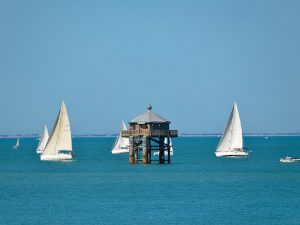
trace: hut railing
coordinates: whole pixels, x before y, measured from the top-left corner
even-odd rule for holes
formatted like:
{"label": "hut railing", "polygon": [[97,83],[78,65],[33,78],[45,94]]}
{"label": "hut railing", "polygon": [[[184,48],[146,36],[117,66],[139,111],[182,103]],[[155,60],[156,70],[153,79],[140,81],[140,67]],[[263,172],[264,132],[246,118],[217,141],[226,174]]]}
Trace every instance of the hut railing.
{"label": "hut railing", "polygon": [[122,137],[137,136],[164,136],[177,137],[178,135],[178,131],[176,130],[129,130],[125,131],[122,131],[121,133]]}

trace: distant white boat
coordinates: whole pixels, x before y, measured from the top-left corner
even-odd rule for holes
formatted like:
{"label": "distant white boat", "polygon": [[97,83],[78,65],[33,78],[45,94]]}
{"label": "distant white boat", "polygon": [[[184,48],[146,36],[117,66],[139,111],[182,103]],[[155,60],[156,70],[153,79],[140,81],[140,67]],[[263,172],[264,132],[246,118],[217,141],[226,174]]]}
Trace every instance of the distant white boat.
{"label": "distant white boat", "polygon": [[280,162],[285,163],[289,163],[300,162],[300,159],[298,158],[293,158],[289,156],[287,156],[285,157],[280,159]]}
{"label": "distant white boat", "polygon": [[73,153],[72,146],[72,142],[70,124],[66,107],[64,103],[63,101],[55,123],[52,132],[43,152],[40,159],[43,160],[71,160],[75,158],[75,154]]}
{"label": "distant white boat", "polygon": [[215,154],[218,157],[239,157],[248,156],[248,152],[244,149],[243,145],[243,141],[241,123],[237,105],[238,104],[234,103],[233,108],[231,112],[230,117],[227,123],[225,130],[217,148]]}
{"label": "distant white boat", "polygon": [[36,150],[37,154],[42,154],[42,153],[44,150],[46,145],[49,138],[49,135],[48,130],[46,125],[45,124],[43,131],[43,132],[39,140],[40,140],[38,146]]}
{"label": "distant white boat", "polygon": [[121,123],[120,133],[119,131],[119,133],[112,150],[112,154],[117,154],[128,153],[129,151],[129,138],[123,137],[121,136],[121,132],[124,131],[128,130],[123,120]]}
{"label": "distant white boat", "polygon": [[[173,147],[172,140],[171,138],[169,139],[170,141],[169,145],[170,143],[170,156],[174,155],[173,154]],[[152,154],[155,155],[159,155],[159,151],[156,151]],[[168,154],[168,152],[166,149],[164,152],[165,156],[169,155]],[[167,138],[165,138],[164,143],[167,144]]]}
{"label": "distant white boat", "polygon": [[18,138],[16,143],[14,147],[13,145],[13,149],[18,149],[20,145],[20,141],[19,138]]}

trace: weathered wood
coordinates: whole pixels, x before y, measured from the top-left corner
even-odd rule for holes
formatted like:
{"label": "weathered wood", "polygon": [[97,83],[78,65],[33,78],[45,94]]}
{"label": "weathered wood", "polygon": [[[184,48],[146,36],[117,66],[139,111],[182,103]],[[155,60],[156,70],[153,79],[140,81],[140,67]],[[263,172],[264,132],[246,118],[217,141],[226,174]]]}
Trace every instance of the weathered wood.
{"label": "weathered wood", "polygon": [[150,139],[147,139],[147,145],[148,153],[147,151],[148,157],[148,164],[151,164],[151,158],[152,154],[150,142],[151,142]]}
{"label": "weathered wood", "polygon": [[167,156],[168,164],[170,164],[170,139],[171,138],[167,137],[167,151],[168,155]]}
{"label": "weathered wood", "polygon": [[134,164],[135,159],[134,156],[134,137],[132,136],[130,137],[129,138],[129,162],[130,164]]}
{"label": "weathered wood", "polygon": [[161,137],[159,139],[159,162],[160,164],[164,164],[165,160],[164,149],[165,151],[164,146],[164,139],[165,138]]}
{"label": "weathered wood", "polygon": [[143,156],[143,164],[147,164],[149,163],[148,160],[148,143],[147,136],[143,136],[142,140]]}
{"label": "weathered wood", "polygon": [[139,129],[137,130],[133,130],[121,131],[121,137],[140,136],[157,137],[163,136],[166,137],[178,137],[178,131],[176,130],[153,130]]}
{"label": "weathered wood", "polygon": [[135,160],[135,164],[138,164],[139,162],[139,150],[138,146],[134,146],[134,150]]}

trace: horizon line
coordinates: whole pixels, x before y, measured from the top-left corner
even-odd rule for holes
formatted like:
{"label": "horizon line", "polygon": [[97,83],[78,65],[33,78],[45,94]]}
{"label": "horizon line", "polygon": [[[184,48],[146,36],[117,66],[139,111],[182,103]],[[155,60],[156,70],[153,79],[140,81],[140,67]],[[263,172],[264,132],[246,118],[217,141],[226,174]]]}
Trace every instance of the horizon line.
{"label": "horizon line", "polygon": [[[269,133],[263,132],[261,133],[244,133],[243,136],[248,137],[252,136],[263,137],[268,136],[272,137],[277,136],[300,136],[300,132],[271,132]],[[178,137],[221,137],[223,133],[180,133],[179,132]],[[1,136],[0,134],[0,138],[39,138],[41,134],[2,134]],[[106,134],[75,134],[71,136],[75,138],[78,137],[87,137],[85,138],[92,137],[117,137],[119,133],[110,133]]]}

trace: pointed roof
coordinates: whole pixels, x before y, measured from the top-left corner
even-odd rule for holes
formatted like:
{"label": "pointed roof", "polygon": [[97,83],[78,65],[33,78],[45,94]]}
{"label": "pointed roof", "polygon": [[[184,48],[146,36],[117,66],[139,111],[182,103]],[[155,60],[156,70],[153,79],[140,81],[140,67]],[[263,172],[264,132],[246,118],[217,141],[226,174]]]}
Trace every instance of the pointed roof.
{"label": "pointed roof", "polygon": [[146,112],[140,115],[129,122],[130,123],[136,123],[140,124],[149,123],[170,123],[170,121],[164,118],[156,113],[152,111],[152,107],[153,106],[149,105]]}

